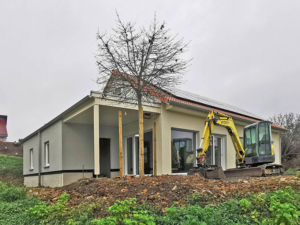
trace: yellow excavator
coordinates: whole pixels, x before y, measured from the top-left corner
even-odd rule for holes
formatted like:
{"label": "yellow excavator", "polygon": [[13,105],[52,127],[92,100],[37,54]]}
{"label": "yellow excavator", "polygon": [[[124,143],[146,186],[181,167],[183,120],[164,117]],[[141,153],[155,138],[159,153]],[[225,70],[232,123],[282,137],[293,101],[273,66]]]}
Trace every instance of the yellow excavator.
{"label": "yellow excavator", "polygon": [[[272,122],[268,121],[261,121],[244,127],[243,145],[241,141],[232,117],[219,112],[210,111],[206,120],[202,137],[200,142],[200,146],[197,150],[197,166],[190,170],[188,174],[190,175],[196,173],[205,178],[217,179],[229,177],[253,177],[272,175],[278,175],[283,174],[283,168],[281,164],[272,164],[275,160],[274,148],[272,138],[271,126]],[[214,126],[224,127],[228,132],[230,136],[236,152],[236,168],[223,171],[222,166],[210,165],[206,164],[206,154],[210,145],[211,135],[213,134]]]}

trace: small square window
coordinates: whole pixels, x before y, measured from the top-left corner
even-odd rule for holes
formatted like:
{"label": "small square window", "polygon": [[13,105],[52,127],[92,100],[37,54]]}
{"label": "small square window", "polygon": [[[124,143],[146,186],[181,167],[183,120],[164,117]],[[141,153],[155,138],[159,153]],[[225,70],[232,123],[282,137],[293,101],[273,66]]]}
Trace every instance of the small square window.
{"label": "small square window", "polygon": [[33,149],[30,149],[30,170],[33,170],[34,169],[33,164],[34,166],[33,161]]}
{"label": "small square window", "polygon": [[49,155],[49,149],[50,151],[49,146],[49,142],[45,142],[44,148],[45,152],[44,150],[45,154],[45,166],[48,167],[50,166]]}

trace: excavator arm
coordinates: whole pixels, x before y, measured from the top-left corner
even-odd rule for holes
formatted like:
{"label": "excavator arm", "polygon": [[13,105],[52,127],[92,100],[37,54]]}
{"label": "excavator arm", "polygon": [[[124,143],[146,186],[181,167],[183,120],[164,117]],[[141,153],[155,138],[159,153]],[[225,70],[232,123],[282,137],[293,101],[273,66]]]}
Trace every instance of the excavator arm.
{"label": "excavator arm", "polygon": [[240,165],[244,163],[245,156],[245,152],[241,142],[239,136],[232,118],[229,116],[218,112],[210,111],[206,120],[204,129],[202,137],[200,142],[200,146],[197,150],[197,165],[205,165],[205,159],[206,153],[208,149],[210,140],[210,136],[212,135],[214,129],[214,125],[219,126],[226,128],[232,140],[235,149],[237,154],[236,165]]}

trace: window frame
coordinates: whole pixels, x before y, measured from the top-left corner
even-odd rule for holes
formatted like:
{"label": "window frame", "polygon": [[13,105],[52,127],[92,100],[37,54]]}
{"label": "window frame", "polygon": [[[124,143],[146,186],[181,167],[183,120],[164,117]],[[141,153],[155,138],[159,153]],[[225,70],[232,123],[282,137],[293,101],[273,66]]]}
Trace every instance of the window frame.
{"label": "window frame", "polygon": [[[192,144],[191,146],[193,150],[192,155],[193,153],[194,158],[193,162],[193,166],[194,168],[197,164],[196,158],[197,156],[197,146],[199,146],[199,141],[198,137],[200,134],[200,132],[196,130],[185,129],[173,127],[171,127],[171,131],[187,132],[192,134]],[[172,168],[172,161],[171,163],[171,171],[172,175],[186,175],[188,174],[188,170],[187,172],[183,171],[178,172],[174,172]],[[172,157],[172,137],[171,139],[171,159]],[[181,139],[179,138],[174,138],[177,139]]]}
{"label": "window frame", "polygon": [[46,141],[44,144],[44,150],[45,164],[45,168],[51,167],[50,166],[50,145],[49,141]]}
{"label": "window frame", "polygon": [[33,149],[32,147],[29,151],[30,166],[30,169],[28,170],[32,171],[34,169],[33,158]]}

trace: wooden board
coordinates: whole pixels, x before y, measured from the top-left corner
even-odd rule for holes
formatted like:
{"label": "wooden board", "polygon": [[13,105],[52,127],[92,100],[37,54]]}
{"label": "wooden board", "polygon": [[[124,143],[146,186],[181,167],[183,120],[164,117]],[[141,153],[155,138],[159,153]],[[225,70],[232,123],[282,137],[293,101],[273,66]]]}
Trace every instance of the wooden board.
{"label": "wooden board", "polygon": [[153,153],[154,169],[154,176],[157,176],[157,167],[156,152],[156,115],[154,115],[153,120]]}
{"label": "wooden board", "polygon": [[139,129],[140,133],[139,131],[140,139],[140,164],[139,162],[140,166],[140,172],[139,170],[140,177],[144,177],[144,131],[143,114],[143,108],[141,105],[139,112],[140,113],[139,118]]}
{"label": "wooden board", "polygon": [[122,177],[124,175],[123,170],[123,148],[122,144],[123,142],[122,138],[123,140],[122,129],[122,113],[120,110],[119,113],[118,117],[119,123],[119,161],[120,173],[120,177]]}

